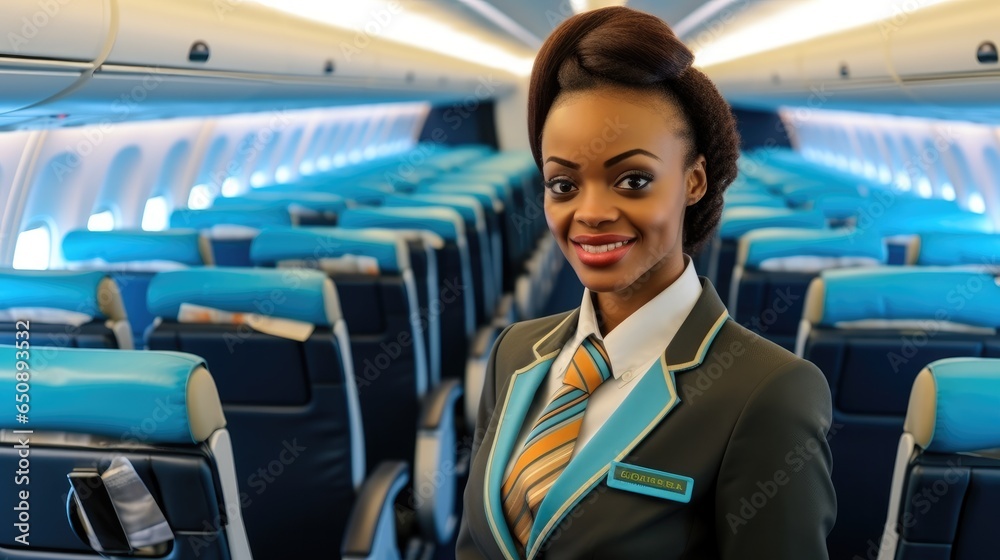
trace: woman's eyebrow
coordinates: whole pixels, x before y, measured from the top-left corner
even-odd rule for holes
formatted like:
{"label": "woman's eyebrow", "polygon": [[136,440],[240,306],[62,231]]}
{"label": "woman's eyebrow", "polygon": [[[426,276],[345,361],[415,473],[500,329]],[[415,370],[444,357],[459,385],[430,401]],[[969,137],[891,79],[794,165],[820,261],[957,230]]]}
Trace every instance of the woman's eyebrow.
{"label": "woman's eyebrow", "polygon": [[632,149],[611,158],[604,162],[604,167],[608,168],[625,159],[634,155],[645,155],[658,161],[662,161],[660,158],[648,151],[641,149]]}
{"label": "woman's eyebrow", "polygon": [[579,164],[553,156],[546,159],[546,163],[551,161],[572,169],[577,170],[581,167]]}

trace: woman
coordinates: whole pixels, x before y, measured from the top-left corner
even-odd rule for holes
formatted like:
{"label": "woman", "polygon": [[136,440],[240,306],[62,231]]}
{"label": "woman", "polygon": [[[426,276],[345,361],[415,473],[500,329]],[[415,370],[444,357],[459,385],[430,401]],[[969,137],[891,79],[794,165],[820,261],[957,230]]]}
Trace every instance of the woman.
{"label": "woman", "polygon": [[609,8],[577,15],[559,26],[539,51],[529,86],[529,131],[533,153],[545,177],[545,218],[564,254],[586,288],[581,307],[568,313],[510,325],[496,342],[489,361],[457,549],[458,559],[547,558],[767,559],[812,560],[827,558],[825,539],[834,522],[836,508],[827,435],[831,419],[830,391],[819,369],[732,322],[710,282],[697,276],[688,255],[704,244],[720,219],[723,191],[735,177],[739,140],[729,107],[704,75],[690,66],[693,56],[660,19],[626,8]]}

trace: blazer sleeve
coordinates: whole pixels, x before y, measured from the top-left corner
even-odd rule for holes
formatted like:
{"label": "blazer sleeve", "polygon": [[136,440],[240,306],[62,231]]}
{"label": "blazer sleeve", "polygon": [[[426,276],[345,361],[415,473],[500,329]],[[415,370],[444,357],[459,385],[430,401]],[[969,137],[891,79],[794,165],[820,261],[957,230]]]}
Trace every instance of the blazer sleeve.
{"label": "blazer sleeve", "polygon": [[[494,344],[487,362],[484,383],[478,411],[475,431],[470,458],[470,469],[475,465],[477,456],[497,403],[496,365],[500,347],[506,335],[514,325],[507,326],[498,337]],[[456,554],[457,559],[476,559],[483,558],[476,545],[467,522],[467,516],[463,514],[457,539]],[[476,489],[473,495],[469,486],[465,488],[464,499],[464,511],[468,512],[473,507],[482,507],[481,499],[482,489]]]}
{"label": "blazer sleeve", "polygon": [[722,462],[716,494],[716,531],[721,560],[735,560],[751,556],[773,560],[824,560],[828,558],[826,539],[836,519],[836,497],[831,478],[832,456],[827,439],[833,417],[829,386],[820,370],[808,361],[797,359],[772,371],[753,391],[736,423]]}

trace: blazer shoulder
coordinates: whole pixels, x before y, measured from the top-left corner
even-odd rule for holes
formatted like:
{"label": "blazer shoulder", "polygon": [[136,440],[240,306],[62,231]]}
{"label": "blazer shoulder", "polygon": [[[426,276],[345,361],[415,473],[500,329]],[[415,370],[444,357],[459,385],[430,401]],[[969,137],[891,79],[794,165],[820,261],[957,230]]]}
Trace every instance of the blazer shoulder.
{"label": "blazer shoulder", "polygon": [[726,323],[720,331],[712,348],[712,353],[726,353],[739,354],[740,375],[750,377],[751,386],[758,387],[767,385],[766,381],[785,376],[792,376],[798,378],[794,383],[803,388],[808,388],[816,392],[824,394],[829,401],[829,386],[822,372],[815,364],[760,336],[730,319]]}

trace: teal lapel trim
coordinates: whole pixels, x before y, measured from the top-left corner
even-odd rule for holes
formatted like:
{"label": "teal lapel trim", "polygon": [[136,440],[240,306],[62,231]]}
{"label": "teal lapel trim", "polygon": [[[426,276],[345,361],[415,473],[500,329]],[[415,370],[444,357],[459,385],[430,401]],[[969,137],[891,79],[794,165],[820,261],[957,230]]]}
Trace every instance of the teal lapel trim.
{"label": "teal lapel trim", "polygon": [[500,490],[505,472],[524,419],[539,386],[547,376],[556,355],[551,355],[548,359],[538,362],[527,370],[515,374],[510,384],[499,423],[496,438],[488,460],[485,476],[486,484],[484,499],[487,517],[496,541],[507,558],[512,559],[519,557],[518,548],[510,533],[503,511]]}
{"label": "teal lapel trim", "polygon": [[498,546],[508,560],[513,560],[519,557],[518,545],[512,538],[503,511],[500,491],[505,471],[527,412],[539,387],[545,379],[566,338],[574,332],[578,313],[570,313],[554,328],[536,342],[532,348],[534,359],[531,363],[519,369],[512,374],[499,416],[496,434],[488,459],[485,473],[484,504],[489,525]]}
{"label": "teal lapel trim", "polygon": [[641,441],[676,407],[680,400],[673,373],[697,367],[703,360],[714,338],[729,316],[724,310],[709,328],[692,359],[676,364],[667,363],[668,350],[646,373],[622,403],[582,450],[570,462],[554,483],[540,505],[527,545],[527,558],[532,559],[539,551],[540,546],[565,516],[607,473],[612,462],[621,461]]}

